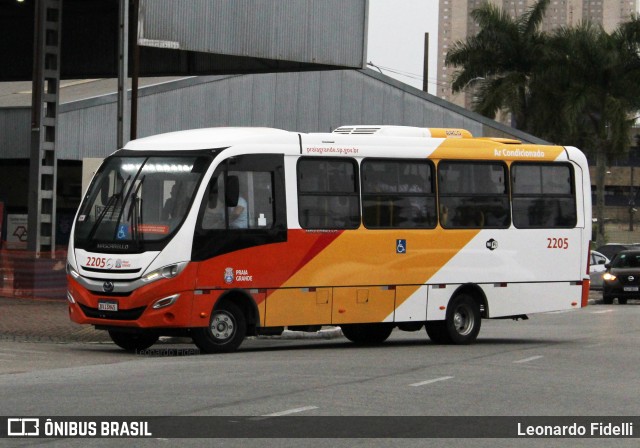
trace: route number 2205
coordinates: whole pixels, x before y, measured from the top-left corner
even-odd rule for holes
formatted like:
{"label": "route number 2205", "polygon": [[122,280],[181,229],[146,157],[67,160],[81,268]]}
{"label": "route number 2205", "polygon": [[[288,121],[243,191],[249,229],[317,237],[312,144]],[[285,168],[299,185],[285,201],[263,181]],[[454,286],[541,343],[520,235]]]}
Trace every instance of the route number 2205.
{"label": "route number 2205", "polygon": [[548,245],[547,248],[550,249],[565,249],[565,250],[569,248],[569,243],[568,238],[547,238]]}

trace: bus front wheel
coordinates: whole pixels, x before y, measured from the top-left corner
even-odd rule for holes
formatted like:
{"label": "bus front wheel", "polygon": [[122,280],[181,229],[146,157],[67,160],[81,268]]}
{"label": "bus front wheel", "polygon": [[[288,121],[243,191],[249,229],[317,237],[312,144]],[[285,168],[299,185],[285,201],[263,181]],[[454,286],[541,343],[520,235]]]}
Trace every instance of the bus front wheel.
{"label": "bus front wheel", "polygon": [[393,329],[393,326],[386,324],[379,323],[377,324],[358,324],[342,325],[341,328],[343,334],[346,338],[355,343],[361,345],[377,345],[383,343],[390,335]]}
{"label": "bus front wheel", "polygon": [[155,344],[159,338],[158,334],[148,333],[132,333],[114,330],[109,330],[108,333],[113,342],[120,347],[130,352],[135,352],[145,350]]}
{"label": "bus front wheel", "polygon": [[204,353],[216,353],[233,352],[240,346],[243,341],[246,334],[246,320],[244,315],[238,306],[231,302],[227,302],[218,308],[213,310],[208,327],[200,328],[194,330],[193,337],[194,342],[199,349]]}
{"label": "bus front wheel", "polygon": [[481,317],[480,308],[478,304],[471,295],[462,293],[456,296],[451,300],[447,309],[445,321],[437,321],[427,322],[426,329],[427,333],[432,341],[437,344],[455,344],[459,345],[470,344],[474,342],[479,334],[481,323]]}

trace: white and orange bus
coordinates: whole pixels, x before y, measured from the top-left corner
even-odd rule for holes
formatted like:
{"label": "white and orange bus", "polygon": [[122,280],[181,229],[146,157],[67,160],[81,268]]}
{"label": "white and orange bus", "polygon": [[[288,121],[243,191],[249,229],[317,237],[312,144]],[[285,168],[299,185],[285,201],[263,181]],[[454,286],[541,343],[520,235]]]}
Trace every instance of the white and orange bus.
{"label": "white and orange bus", "polygon": [[385,126],[343,126],[330,133],[298,133],[266,128],[215,128],[176,132],[135,140],[105,159],[94,177],[75,218],[68,254],[68,308],[72,321],[106,330],[117,345],[130,351],[148,348],[162,335],[190,336],[203,353],[235,351],[246,336],[278,333],[285,329],[312,331],[326,325],[339,326],[350,341],[371,345],[385,341],[394,328],[411,332],[423,328],[435,343],[467,344],[476,340],[483,318],[525,318],[527,314],[586,307],[589,288],[588,259],[591,230],[591,189],[586,157],[576,147],[530,145],[507,139],[474,138],[465,130]]}

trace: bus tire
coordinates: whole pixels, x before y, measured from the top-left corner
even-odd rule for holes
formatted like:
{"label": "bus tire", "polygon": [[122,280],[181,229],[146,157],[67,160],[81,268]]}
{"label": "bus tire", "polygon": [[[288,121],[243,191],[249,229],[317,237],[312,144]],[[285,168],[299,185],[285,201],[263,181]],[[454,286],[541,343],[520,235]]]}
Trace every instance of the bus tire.
{"label": "bus tire", "polygon": [[131,352],[135,352],[145,350],[155,344],[159,338],[158,334],[150,333],[134,333],[115,330],[109,330],[108,333],[113,342],[124,350]]}
{"label": "bus tire", "polygon": [[213,310],[208,327],[194,329],[193,340],[197,347],[204,353],[226,353],[236,351],[243,341],[246,334],[246,318],[238,306],[231,302],[226,302],[218,308]]}
{"label": "bus tire", "polygon": [[428,321],[425,326],[427,334],[431,340],[435,344],[451,344],[452,341],[447,332],[445,326],[445,321]]}
{"label": "bus tire", "polygon": [[627,303],[627,298],[620,298],[619,296],[618,300],[618,304],[621,305],[626,305]]}
{"label": "bus tire", "polygon": [[359,345],[378,345],[383,343],[390,335],[393,329],[393,326],[387,324],[377,323],[372,324],[358,324],[342,325],[341,328],[343,335],[352,342]]}
{"label": "bus tire", "polygon": [[451,301],[447,309],[446,317],[444,323],[445,331],[452,343],[458,345],[470,344],[475,341],[479,333],[481,325],[481,317],[480,308],[478,304],[471,295],[464,293],[455,296]]}

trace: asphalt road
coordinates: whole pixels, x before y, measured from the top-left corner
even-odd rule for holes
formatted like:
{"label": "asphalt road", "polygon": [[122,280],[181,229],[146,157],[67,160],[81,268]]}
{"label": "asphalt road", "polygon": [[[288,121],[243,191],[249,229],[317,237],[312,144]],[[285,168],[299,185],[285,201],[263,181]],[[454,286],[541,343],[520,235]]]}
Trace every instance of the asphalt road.
{"label": "asphalt road", "polygon": [[[510,320],[484,321],[477,344],[469,346],[439,346],[431,343],[424,332],[407,333],[396,330],[383,346],[364,348],[354,346],[345,339],[315,340],[248,339],[237,353],[225,355],[202,355],[190,344],[159,344],[144,353],[128,354],[107,343],[77,343],[65,344],[0,342],[0,415],[129,416],[550,416],[640,416],[640,301],[625,305],[594,305],[578,311],[532,315],[530,320],[515,322]],[[298,440],[266,440],[227,439],[215,442],[217,446],[426,446],[418,440],[380,439]],[[637,440],[562,439],[549,445],[549,440],[517,440],[519,446],[637,446]],[[109,440],[39,441],[46,446],[105,446]],[[473,441],[473,446],[514,446],[514,439],[481,439]],[[471,446],[470,439],[440,439],[430,441],[429,446]],[[135,445],[154,446],[161,442],[172,446],[173,440],[137,440]],[[182,440],[181,444],[208,446],[204,439]],[[12,441],[18,447],[30,441]]]}

